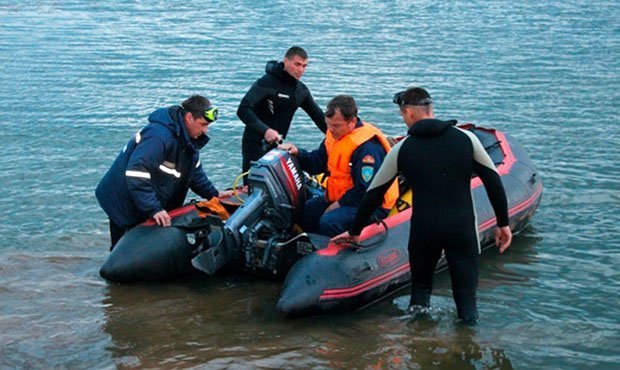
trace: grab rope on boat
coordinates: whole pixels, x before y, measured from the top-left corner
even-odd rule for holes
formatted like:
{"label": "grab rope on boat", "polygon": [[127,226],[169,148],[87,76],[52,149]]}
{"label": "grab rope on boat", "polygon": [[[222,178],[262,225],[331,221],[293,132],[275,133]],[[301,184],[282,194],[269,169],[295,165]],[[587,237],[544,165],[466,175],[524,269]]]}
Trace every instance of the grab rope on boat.
{"label": "grab rope on boat", "polygon": [[233,191],[233,195],[242,205],[244,202],[244,201],[238,194],[238,190],[237,186],[240,179],[249,174],[249,171],[245,171],[247,172],[242,173],[236,177],[232,185]]}
{"label": "grab rope on boat", "polygon": [[348,243],[354,251],[360,253],[368,250],[382,243],[386,240],[389,233],[389,228],[387,224],[386,224],[384,220],[380,220],[375,216],[373,216],[374,222],[376,224],[380,224],[384,227],[384,231],[381,235],[381,237],[371,243],[366,244],[356,243],[349,241],[345,239],[338,239],[334,240],[334,243],[339,244]]}

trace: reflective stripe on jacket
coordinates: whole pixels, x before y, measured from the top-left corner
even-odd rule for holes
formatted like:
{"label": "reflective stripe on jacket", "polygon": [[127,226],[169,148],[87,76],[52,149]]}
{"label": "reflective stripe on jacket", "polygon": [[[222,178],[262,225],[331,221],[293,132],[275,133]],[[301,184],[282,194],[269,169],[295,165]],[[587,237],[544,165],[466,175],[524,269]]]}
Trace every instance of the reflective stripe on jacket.
{"label": "reflective stripe on jacket", "polygon": [[210,140],[205,134],[196,139],[192,139],[188,136],[181,108],[177,105],[169,108],[158,109],[149,116],[149,123],[134,135],[98,184],[95,192],[97,200],[108,216],[119,226],[129,228],[144,221],[163,209],[170,210],[182,205],[190,188],[197,194],[207,199],[217,195],[218,191],[205,174],[199,160],[199,150]]}

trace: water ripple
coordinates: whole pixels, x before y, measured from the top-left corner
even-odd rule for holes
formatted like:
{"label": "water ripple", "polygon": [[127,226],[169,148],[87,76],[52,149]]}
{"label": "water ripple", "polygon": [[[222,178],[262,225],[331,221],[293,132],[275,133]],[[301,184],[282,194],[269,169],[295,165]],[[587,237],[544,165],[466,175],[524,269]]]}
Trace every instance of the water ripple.
{"label": "water ripple", "polygon": [[[618,118],[620,114],[619,9],[615,1],[512,2],[350,1],[331,3],[305,0],[259,4],[248,1],[183,2],[173,5],[166,1],[88,2],[70,0],[35,2],[4,1],[0,6],[0,127],[2,143],[0,242],[0,367],[72,367],[391,368],[611,368],[618,363],[619,295],[618,188],[620,168]],[[363,119],[377,124],[389,135],[403,135],[406,129],[390,98],[393,93],[413,84],[430,89],[438,116],[503,129],[521,141],[538,167],[545,186],[543,201],[531,225],[518,236],[508,253],[488,252],[482,259],[479,296],[482,322],[472,333],[455,325],[448,274],[437,275],[432,319],[416,323],[402,318],[408,292],[356,314],[295,321],[278,319],[273,311],[280,284],[232,277],[203,278],[161,285],[114,286],[99,279],[97,272],[109,245],[106,217],[98,207],[92,191],[121,148],[155,108],[180,103],[188,94],[206,93],[221,110],[221,119],[210,129],[211,142],[202,152],[203,164],[217,187],[228,187],[241,162],[240,145],[242,126],[235,114],[239,100],[264,69],[266,60],[279,59],[291,44],[301,44],[310,52],[310,63],[304,80],[322,107],[337,93],[354,94]],[[317,146],[322,136],[306,115],[298,113],[288,139],[310,149]]]}

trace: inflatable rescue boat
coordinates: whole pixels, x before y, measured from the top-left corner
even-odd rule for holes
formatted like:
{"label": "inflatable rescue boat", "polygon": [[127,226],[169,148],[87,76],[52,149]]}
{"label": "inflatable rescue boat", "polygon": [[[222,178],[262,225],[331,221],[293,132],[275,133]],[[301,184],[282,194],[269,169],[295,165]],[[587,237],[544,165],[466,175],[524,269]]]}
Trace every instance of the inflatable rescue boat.
{"label": "inflatable rescue boat", "polygon": [[[167,280],[197,271],[213,274],[224,266],[258,275],[285,278],[277,309],[284,317],[354,310],[380,299],[411,283],[407,248],[411,213],[411,191],[403,185],[400,199],[388,217],[381,223],[367,226],[360,235],[360,247],[333,243],[327,237],[305,233],[294,224],[308,196],[321,196],[320,188],[305,177],[296,159],[285,152],[274,149],[252,164],[248,177],[249,191],[243,198],[220,199],[221,207],[217,201],[192,203],[171,212],[172,227],[159,227],[151,219],[126,233],[119,241],[100,270],[100,275],[106,279],[117,282],[153,281]],[[480,140],[497,167],[507,194],[511,230],[516,233],[527,225],[540,203],[543,187],[538,174],[528,155],[514,138],[497,130],[466,124],[458,127],[472,131]],[[495,216],[480,179],[474,176],[471,185],[478,222],[481,247],[486,250],[494,244]],[[445,260],[441,259],[437,270],[445,268]]]}

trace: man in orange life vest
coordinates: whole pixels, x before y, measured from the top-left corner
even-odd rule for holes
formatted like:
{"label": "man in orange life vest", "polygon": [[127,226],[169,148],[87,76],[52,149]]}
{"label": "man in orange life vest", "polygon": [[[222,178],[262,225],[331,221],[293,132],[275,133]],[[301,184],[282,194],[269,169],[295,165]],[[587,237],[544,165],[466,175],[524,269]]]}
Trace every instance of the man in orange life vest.
{"label": "man in orange life vest", "polygon": [[[298,156],[302,169],[310,174],[325,173],[329,175],[324,197],[311,198],[306,202],[303,214],[299,223],[303,230],[333,237],[349,229],[352,223],[363,196],[390,149],[390,144],[380,130],[358,118],[358,108],[352,96],[340,95],[335,97],[328,103],[325,115],[327,126],[326,137],[317,150],[309,152],[289,143],[280,145],[278,149],[287,150],[290,154]],[[383,205],[373,214],[380,219],[385,218],[398,198],[398,186],[395,180],[384,198]]]}

